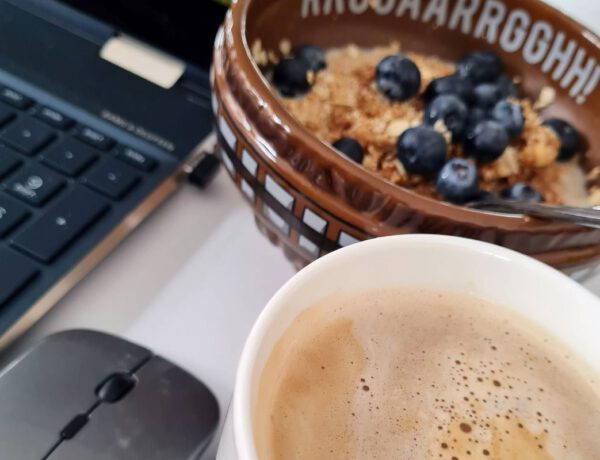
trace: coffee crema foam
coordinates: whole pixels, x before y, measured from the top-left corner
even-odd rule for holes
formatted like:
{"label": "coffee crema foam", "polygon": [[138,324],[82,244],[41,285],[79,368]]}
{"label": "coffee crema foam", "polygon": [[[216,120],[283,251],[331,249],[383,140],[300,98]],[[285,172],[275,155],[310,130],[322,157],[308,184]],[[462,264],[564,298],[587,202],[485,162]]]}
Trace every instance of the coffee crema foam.
{"label": "coffee crema foam", "polygon": [[304,311],[297,317],[276,344],[263,370],[253,411],[255,443],[260,460],[299,459],[433,459],[461,460],[476,459],[600,459],[600,387],[586,367],[575,358],[568,356],[566,347],[545,335],[537,326],[505,309],[468,295],[416,290],[391,290],[328,298]]}

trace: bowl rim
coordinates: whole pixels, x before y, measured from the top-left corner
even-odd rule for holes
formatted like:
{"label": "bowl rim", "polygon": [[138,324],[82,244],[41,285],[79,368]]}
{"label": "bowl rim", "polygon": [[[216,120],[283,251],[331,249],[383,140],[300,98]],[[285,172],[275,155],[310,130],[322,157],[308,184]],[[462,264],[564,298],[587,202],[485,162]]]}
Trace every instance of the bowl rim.
{"label": "bowl rim", "polygon": [[[381,193],[385,196],[394,198],[408,207],[424,214],[444,218],[454,222],[467,224],[479,227],[495,227],[513,231],[535,232],[542,229],[545,233],[563,232],[574,233],[584,231],[580,226],[558,221],[546,221],[522,215],[506,215],[469,208],[422,195],[410,189],[389,182],[376,173],[356,164],[343,156],[308,130],[295,116],[284,107],[254,60],[247,38],[247,14],[254,0],[236,0],[231,7],[229,17],[231,23],[227,25],[224,32],[231,40],[235,53],[236,67],[243,72],[252,85],[254,94],[277,116],[281,125],[285,126],[288,136],[293,138],[308,151],[313,152],[328,166],[340,171],[353,182],[365,185]],[[541,8],[546,13],[559,17],[566,28],[576,32],[579,39],[600,52],[600,37],[588,28],[556,8],[540,0],[518,0],[525,7]],[[278,163],[280,168],[282,163],[288,166],[287,160]],[[353,213],[359,212],[353,208]]]}

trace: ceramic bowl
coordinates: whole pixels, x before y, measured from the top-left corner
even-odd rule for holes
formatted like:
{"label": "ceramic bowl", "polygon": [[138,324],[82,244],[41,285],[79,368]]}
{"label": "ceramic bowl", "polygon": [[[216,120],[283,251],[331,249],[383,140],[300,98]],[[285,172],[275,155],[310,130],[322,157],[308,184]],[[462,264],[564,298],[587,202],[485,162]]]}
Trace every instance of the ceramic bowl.
{"label": "ceramic bowl", "polygon": [[454,61],[467,51],[491,48],[503,58],[507,73],[521,77],[523,91],[534,99],[545,85],[556,89],[556,101],[542,115],[567,119],[584,134],[588,142],[583,162],[586,170],[600,163],[600,137],[596,132],[600,123],[600,91],[596,88],[600,77],[600,39],[575,21],[542,2],[534,0],[460,0],[444,2],[437,0],[237,0],[229,12],[216,40],[212,75],[213,99],[221,157],[229,174],[254,211],[258,226],[299,267],[340,247],[374,237],[412,233],[456,235],[501,245],[529,255],[564,270],[594,265],[600,255],[600,230],[518,216],[501,215],[464,208],[423,196],[388,182],[347,159],[314,136],[286,110],[253,60],[251,50],[259,39],[262,49],[277,53],[282,40],[289,40],[292,44],[311,43],[329,47],[351,43],[367,47],[398,40],[404,49],[432,54]]}

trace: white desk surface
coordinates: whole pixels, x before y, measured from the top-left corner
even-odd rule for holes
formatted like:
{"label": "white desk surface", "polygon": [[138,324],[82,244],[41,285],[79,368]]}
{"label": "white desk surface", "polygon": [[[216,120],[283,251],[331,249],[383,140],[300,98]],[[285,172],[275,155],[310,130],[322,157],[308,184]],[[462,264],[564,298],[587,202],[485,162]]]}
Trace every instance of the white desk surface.
{"label": "white desk surface", "polygon": [[[12,347],[0,355],[0,367],[42,337],[56,331],[73,328],[90,328],[113,333],[136,341],[179,364],[207,383],[216,394],[225,411],[231,394],[237,360],[247,334],[255,318],[270,297],[294,272],[282,253],[258,233],[249,210],[223,170],[208,190],[200,191],[186,184],[161,207],[102,263]],[[588,0],[550,0],[549,2],[569,12],[583,23],[600,32],[600,2]],[[600,295],[600,276],[587,281],[586,286]]]}

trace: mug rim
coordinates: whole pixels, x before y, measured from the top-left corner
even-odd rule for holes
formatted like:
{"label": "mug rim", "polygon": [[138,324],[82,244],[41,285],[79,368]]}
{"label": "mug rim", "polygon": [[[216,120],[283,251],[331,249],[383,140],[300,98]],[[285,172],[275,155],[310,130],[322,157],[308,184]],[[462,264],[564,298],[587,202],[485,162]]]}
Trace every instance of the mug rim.
{"label": "mug rim", "polygon": [[587,306],[600,308],[600,301],[594,294],[572,279],[555,269],[533,258],[512,250],[488,243],[454,236],[418,234],[382,237],[361,242],[338,250],[319,259],[298,272],[277,291],[265,306],[255,322],[245,342],[238,366],[235,381],[231,412],[233,420],[233,431],[235,447],[240,459],[257,459],[253,430],[250,378],[254,371],[260,348],[267,333],[272,324],[286,304],[285,299],[299,287],[303,285],[317,273],[324,271],[327,267],[341,259],[355,258],[383,247],[400,251],[404,247],[425,246],[430,248],[433,246],[450,248],[477,253],[483,256],[519,265],[524,269],[552,278],[554,282],[562,285],[561,290],[572,291],[583,298]]}

